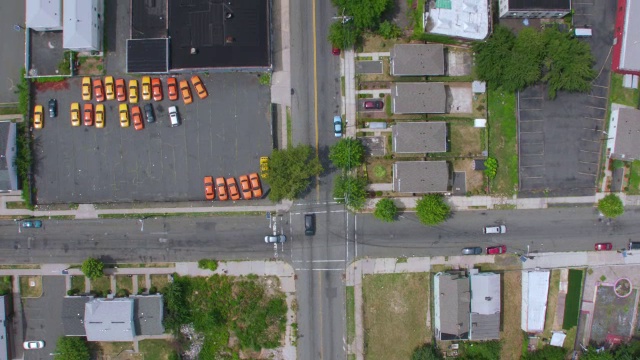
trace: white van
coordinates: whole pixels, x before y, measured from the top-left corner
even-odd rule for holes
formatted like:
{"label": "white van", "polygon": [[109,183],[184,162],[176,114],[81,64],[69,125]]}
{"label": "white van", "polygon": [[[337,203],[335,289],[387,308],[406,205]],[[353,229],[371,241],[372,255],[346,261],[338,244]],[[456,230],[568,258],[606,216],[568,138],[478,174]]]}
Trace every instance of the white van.
{"label": "white van", "polygon": [[485,226],[483,229],[483,233],[486,234],[502,234],[506,233],[506,226],[504,225],[500,225],[498,226]]}
{"label": "white van", "polygon": [[171,123],[171,127],[175,127],[180,125],[180,121],[178,117],[178,115],[177,108],[174,106],[172,106],[168,108],[168,110],[169,114]]}

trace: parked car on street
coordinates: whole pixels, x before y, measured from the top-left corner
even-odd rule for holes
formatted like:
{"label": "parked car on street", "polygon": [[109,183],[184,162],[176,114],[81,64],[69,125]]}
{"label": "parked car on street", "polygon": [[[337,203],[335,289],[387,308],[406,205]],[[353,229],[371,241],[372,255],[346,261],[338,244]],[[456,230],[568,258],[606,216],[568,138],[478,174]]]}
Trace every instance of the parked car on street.
{"label": "parked car on street", "polygon": [[42,221],[40,220],[23,220],[21,223],[21,227],[24,228],[41,228],[42,226]]}
{"label": "parked car on street", "polygon": [[488,247],[486,249],[486,253],[491,255],[496,254],[502,254],[506,253],[506,246],[504,245],[498,245],[500,246],[496,246]]}
{"label": "parked car on street", "polygon": [[38,349],[42,349],[43,348],[45,344],[44,341],[26,341],[24,342],[23,343],[23,348],[26,350]]}
{"label": "parked car on street", "polygon": [[343,133],[342,126],[342,120],[340,116],[336,115],[335,117],[334,115],[333,125],[334,123],[334,131],[335,137],[339,138],[342,137],[342,131]]}
{"label": "parked car on street", "polygon": [[477,255],[482,254],[482,248],[480,247],[467,247],[462,249],[462,254],[465,255]]}
{"label": "parked car on street", "polygon": [[605,251],[612,250],[613,246],[612,243],[596,243],[595,246],[595,251]]}
{"label": "parked car on street", "polygon": [[281,234],[282,235],[269,235],[265,236],[265,243],[282,243],[286,242],[286,236]]}
{"label": "parked car on street", "polygon": [[332,54],[337,56],[340,55],[341,51],[340,49],[336,47],[332,47]]}

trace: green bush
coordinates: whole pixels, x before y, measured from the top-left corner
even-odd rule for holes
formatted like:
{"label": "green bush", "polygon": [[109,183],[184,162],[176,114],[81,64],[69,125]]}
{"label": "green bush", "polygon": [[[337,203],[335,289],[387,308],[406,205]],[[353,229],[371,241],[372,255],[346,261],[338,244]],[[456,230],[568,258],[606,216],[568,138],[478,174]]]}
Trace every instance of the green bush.
{"label": "green bush", "polygon": [[116,293],[116,297],[128,297],[130,295],[128,290],[126,289],[119,289]]}
{"label": "green bush", "polygon": [[386,20],[381,23],[377,31],[378,34],[386,39],[394,39],[400,37],[402,34],[402,29],[396,25],[396,24]]}
{"label": "green bush", "polygon": [[445,221],[450,216],[450,207],[445,201],[443,196],[439,194],[427,194],[417,201],[416,208],[417,216],[421,223],[428,226],[437,225]]}
{"label": "green bush", "polygon": [[36,77],[35,82],[40,83],[48,83],[59,82],[63,81],[67,79],[66,77],[59,76],[56,76],[52,77],[47,77],[37,78]]}
{"label": "green bush", "polygon": [[598,201],[598,210],[605,216],[609,218],[615,218],[621,216],[624,212],[624,205],[621,199],[617,195],[613,194],[610,194]]}
{"label": "green bush", "polygon": [[392,222],[396,220],[398,209],[392,199],[385,198],[378,201],[375,206],[374,215],[376,218],[384,222]]}
{"label": "green bush", "polygon": [[156,286],[151,286],[149,289],[149,294],[157,294],[158,292],[158,290]]}
{"label": "green bush", "polygon": [[271,73],[267,72],[266,72],[259,75],[259,81],[260,85],[264,85],[267,86],[271,85]]}
{"label": "green bush", "polygon": [[206,259],[202,259],[198,261],[198,267],[201,269],[208,269],[212,271],[216,271],[218,267],[218,261],[214,260]]}
{"label": "green bush", "polygon": [[68,50],[63,53],[63,59],[59,62],[57,67],[60,75],[71,75],[71,65],[77,58],[77,53],[73,51]]}
{"label": "green bush", "polygon": [[612,168],[615,169],[619,169],[625,167],[625,163],[623,161],[615,159],[612,163]]}
{"label": "green bush", "polygon": [[487,177],[492,181],[495,177],[497,173],[498,163],[496,159],[491,157],[489,157],[484,161],[485,168],[484,172]]}
{"label": "green bush", "polygon": [[72,288],[67,291],[67,296],[74,296],[80,293],[79,289]]}
{"label": "green bush", "polygon": [[94,280],[99,278],[103,276],[104,265],[103,262],[98,259],[94,258],[88,258],[83,262],[81,266],[81,270],[85,276],[89,278],[90,280]]}

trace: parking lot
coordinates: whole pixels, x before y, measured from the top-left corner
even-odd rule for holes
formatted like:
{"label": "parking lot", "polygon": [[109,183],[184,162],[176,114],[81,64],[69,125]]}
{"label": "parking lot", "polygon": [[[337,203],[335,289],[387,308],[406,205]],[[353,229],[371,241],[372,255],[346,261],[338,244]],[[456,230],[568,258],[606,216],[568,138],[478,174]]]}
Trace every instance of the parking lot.
{"label": "parking lot", "polygon": [[[129,128],[120,128],[118,121],[118,101],[105,101],[105,128],[71,126],[69,109],[72,102],[79,102],[82,110],[84,103],[81,97],[81,78],[73,78],[63,83],[38,85],[34,104],[45,106],[45,121],[43,130],[35,130],[34,154],[37,204],[66,203],[97,203],[143,201],[193,201],[204,200],[203,177],[208,175],[230,177],[259,171],[259,156],[269,156],[273,147],[269,87],[259,86],[256,74],[227,73],[210,75],[200,74],[210,96],[203,100],[199,99],[194,92],[194,103],[185,106],[181,98],[174,102],[167,99],[166,76],[161,76],[164,98],[161,102],[139,100],[141,109],[146,103],[153,103],[157,122],[145,125],[144,130],[134,131],[133,122]],[[170,128],[167,107],[176,105],[183,125]],[[58,118],[49,118],[46,106],[50,98],[58,99]],[[180,81],[187,76],[176,76]],[[97,104],[94,97],[91,102]]]}
{"label": "parking lot", "polygon": [[[41,340],[45,342],[44,349],[30,350],[19,350],[20,353],[24,351],[24,359],[29,360],[52,359],[50,354],[55,352],[55,348],[58,338],[64,335],[64,331],[62,321],[62,301],[66,293],[65,279],[61,276],[43,276],[42,279],[43,292],[41,297],[37,298],[29,298],[24,301],[24,314],[23,318],[25,329],[24,331],[25,341],[34,341]],[[22,344],[15,344],[16,348],[22,349]]]}
{"label": "parking lot", "polygon": [[594,68],[599,75],[593,83],[591,93],[573,93],[559,92],[556,99],[548,100],[545,86],[531,86],[518,94],[518,127],[520,196],[539,196],[543,192],[550,196],[585,196],[594,194],[598,170],[599,157],[603,139],[607,137],[603,132],[606,113],[611,60],[608,55],[612,44],[615,9],[615,3],[604,0],[582,0],[571,4],[575,11],[573,18],[574,24],[582,26],[587,25],[594,29],[592,38],[581,38],[590,44],[592,53],[596,60]]}

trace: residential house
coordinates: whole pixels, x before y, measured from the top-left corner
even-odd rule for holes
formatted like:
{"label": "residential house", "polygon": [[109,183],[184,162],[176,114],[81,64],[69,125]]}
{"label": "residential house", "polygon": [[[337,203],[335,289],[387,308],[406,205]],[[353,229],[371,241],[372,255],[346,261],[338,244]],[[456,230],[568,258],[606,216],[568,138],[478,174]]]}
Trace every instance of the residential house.
{"label": "residential house", "polygon": [[640,75],[640,20],[640,4],[638,1],[626,0],[618,0],[614,33],[614,46],[612,54],[612,67],[615,72],[626,74]]}
{"label": "residential house", "polygon": [[470,282],[464,271],[459,272],[437,273],[434,277],[434,309],[435,335],[438,340],[463,340],[469,338],[470,302],[471,302]]}
{"label": "residential house", "polygon": [[480,273],[478,269],[472,269],[469,276],[471,287],[471,294],[470,327],[469,340],[492,340],[500,338],[500,327],[501,305],[500,297],[501,291],[501,283],[500,274],[492,273]]}
{"label": "residential house", "polygon": [[12,122],[0,122],[0,192],[5,192],[18,190],[18,184],[17,169],[14,161],[17,152],[16,141],[16,123]]}
{"label": "residential house", "polygon": [[501,18],[561,18],[569,14],[571,10],[571,0],[499,0],[499,13]]}
{"label": "residential house", "polygon": [[390,61],[391,75],[396,76],[424,76],[445,75],[444,45],[440,44],[397,44],[391,49],[390,56]]}
{"label": "residential house", "polygon": [[416,153],[420,154],[431,153],[439,153],[447,151],[447,124],[444,122],[400,122],[392,127],[393,149],[394,153]]}
{"label": "residential house", "polygon": [[611,158],[626,161],[640,160],[640,144],[638,140],[640,136],[640,110],[631,108],[619,108],[611,112],[608,135],[607,147]]}
{"label": "residential house", "polygon": [[541,333],[544,329],[545,318],[546,314],[548,293],[549,287],[550,271],[545,270],[543,271],[522,271],[522,290],[521,294],[522,298],[521,327],[525,332],[532,333]]}
{"label": "residential house", "polygon": [[392,109],[394,114],[408,114],[445,113],[447,97],[444,83],[434,82],[424,82],[420,83],[395,83],[392,87]]}
{"label": "residential house", "polygon": [[51,31],[62,30],[62,0],[26,0],[26,17],[25,24],[27,28],[30,28],[36,31]]}
{"label": "residential house", "polygon": [[393,164],[393,191],[400,193],[411,193],[415,194],[434,193],[445,193],[449,192],[451,187],[450,180],[450,172],[448,163],[445,161],[399,161]]}
{"label": "residential house", "polygon": [[63,5],[63,48],[81,52],[102,51],[103,23],[104,16],[103,7],[103,2],[99,0],[64,0]]}

